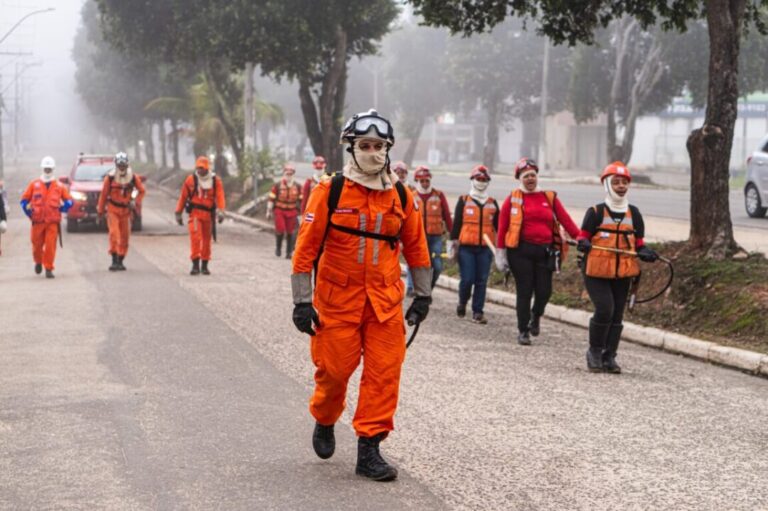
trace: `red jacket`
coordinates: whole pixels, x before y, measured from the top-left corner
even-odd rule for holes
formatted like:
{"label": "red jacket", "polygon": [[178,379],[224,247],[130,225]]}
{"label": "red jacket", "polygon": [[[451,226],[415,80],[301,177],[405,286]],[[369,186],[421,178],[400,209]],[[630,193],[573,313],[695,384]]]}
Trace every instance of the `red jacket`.
{"label": "red jacket", "polygon": [[[523,206],[524,214],[520,240],[532,244],[544,245],[551,244],[553,240],[552,226],[553,222],[553,212],[549,205],[545,193],[541,192],[527,193],[523,194]],[[580,234],[580,230],[573,221],[557,197],[554,202],[554,213],[558,221],[572,238],[576,239]],[[507,196],[501,208],[497,238],[497,247],[505,247],[505,238],[509,225],[511,206],[510,196]]]}

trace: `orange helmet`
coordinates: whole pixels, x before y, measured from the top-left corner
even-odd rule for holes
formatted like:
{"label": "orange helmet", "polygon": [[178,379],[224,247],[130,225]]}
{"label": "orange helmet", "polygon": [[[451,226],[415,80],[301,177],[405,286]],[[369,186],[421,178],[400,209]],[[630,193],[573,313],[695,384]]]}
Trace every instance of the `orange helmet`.
{"label": "orange helmet", "polygon": [[619,161],[614,161],[616,162],[611,163],[605,167],[600,178],[602,183],[607,177],[616,175],[625,177],[629,181],[631,182],[631,175],[629,170],[623,162]]}
{"label": "orange helmet", "polygon": [[321,168],[325,167],[326,163],[325,157],[318,155],[316,156],[315,156],[312,162],[313,167],[317,169],[321,169]]}
{"label": "orange helmet", "polygon": [[529,169],[533,170],[538,174],[539,169],[537,163],[532,158],[523,157],[516,163],[515,170],[515,178],[519,179],[521,174],[525,171]]}
{"label": "orange helmet", "polygon": [[295,174],[296,170],[294,166],[290,163],[286,163],[283,167],[283,174]]}
{"label": "orange helmet", "polygon": [[210,163],[208,157],[204,156],[199,156],[196,160],[195,164],[196,168],[202,168],[206,170],[210,170]]}
{"label": "orange helmet", "polygon": [[432,175],[429,168],[426,166],[421,165],[416,168],[414,175],[415,180],[432,179]]}
{"label": "orange helmet", "polygon": [[476,165],[471,171],[470,180],[474,179],[478,179],[488,181],[492,180],[489,173],[489,169],[483,165]]}

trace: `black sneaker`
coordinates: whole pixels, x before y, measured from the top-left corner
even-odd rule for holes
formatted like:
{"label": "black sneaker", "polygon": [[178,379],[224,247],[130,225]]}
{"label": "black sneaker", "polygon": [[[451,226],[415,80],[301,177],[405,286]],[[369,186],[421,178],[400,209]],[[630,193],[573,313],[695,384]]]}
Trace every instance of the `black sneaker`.
{"label": "black sneaker", "polygon": [[530,336],[528,331],[524,331],[519,333],[517,340],[518,344],[526,346],[531,345],[531,341]]}
{"label": "black sneaker", "polygon": [[360,475],[379,482],[392,481],[396,479],[398,474],[397,469],[386,462],[381,455],[379,449],[379,445],[384,435],[383,433],[370,438],[362,437],[358,437],[358,454],[356,470],[356,474]]}
{"label": "black sneaker", "polygon": [[34,269],[35,273],[39,275],[40,274],[41,274],[43,269],[42,264],[35,264]]}
{"label": "black sneaker", "polygon": [[479,324],[483,324],[483,325],[488,323],[487,319],[484,317],[483,313],[473,313],[472,321]]}
{"label": "black sneaker", "polygon": [[318,457],[322,459],[328,459],[335,453],[335,442],[334,425],[326,426],[316,423],[312,438],[313,448]]}
{"label": "black sneaker", "polygon": [[540,317],[532,314],[529,326],[530,335],[534,337],[538,336],[540,332]]}
{"label": "black sneaker", "polygon": [[459,318],[464,318],[466,314],[466,304],[458,304],[456,309],[456,313]]}

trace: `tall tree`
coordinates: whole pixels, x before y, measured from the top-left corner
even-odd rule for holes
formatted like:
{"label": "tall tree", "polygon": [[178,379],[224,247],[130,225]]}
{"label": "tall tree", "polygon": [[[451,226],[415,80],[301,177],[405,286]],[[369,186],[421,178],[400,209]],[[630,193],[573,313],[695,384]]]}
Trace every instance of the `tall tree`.
{"label": "tall tree", "polygon": [[768,6],[768,0],[674,0],[649,0],[641,2],[629,2],[622,0],[572,0],[568,2],[557,0],[410,0],[428,23],[446,26],[466,34],[483,31],[501,22],[509,15],[531,17],[541,20],[541,31],[558,43],[567,42],[572,45],[579,41],[592,43],[596,29],[626,15],[636,18],[644,29],[660,21],[662,28],[685,31],[690,20],[706,18],[709,38],[709,67],[705,121],[702,127],[693,131],[688,138],[687,145],[691,162],[691,220],[689,246],[712,258],[722,259],[740,250],[734,239],[729,206],[729,163],[737,112],[740,45],[745,28],[753,22],[762,33],[767,31],[759,9]]}

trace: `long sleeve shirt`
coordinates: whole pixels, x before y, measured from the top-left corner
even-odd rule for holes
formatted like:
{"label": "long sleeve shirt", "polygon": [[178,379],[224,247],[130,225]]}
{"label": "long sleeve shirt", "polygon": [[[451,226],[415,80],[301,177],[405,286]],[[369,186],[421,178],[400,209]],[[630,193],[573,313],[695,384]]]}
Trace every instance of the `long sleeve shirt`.
{"label": "long sleeve shirt", "polygon": [[[553,243],[553,220],[556,218],[570,236],[575,239],[579,236],[580,231],[558,198],[556,196],[552,208],[548,202],[545,192],[523,193],[523,221],[521,231],[520,240],[527,243],[542,245],[547,245]],[[497,239],[497,247],[505,248],[505,238],[509,225],[511,206],[510,196],[508,196],[502,205]]]}

